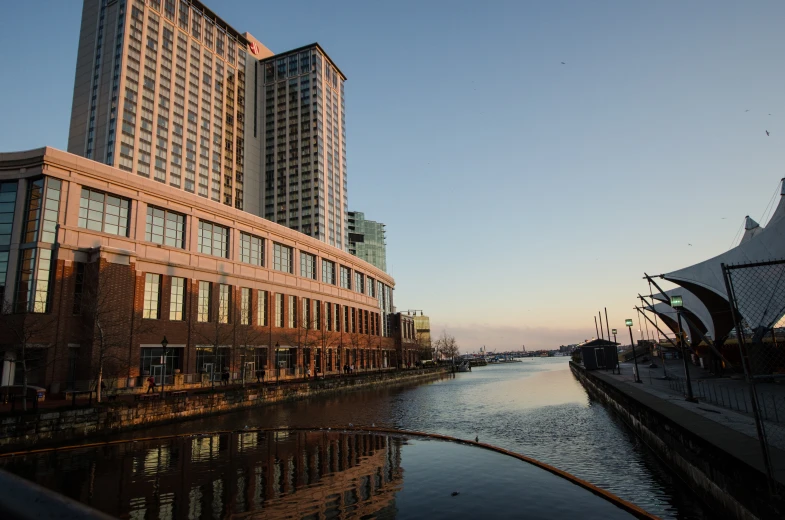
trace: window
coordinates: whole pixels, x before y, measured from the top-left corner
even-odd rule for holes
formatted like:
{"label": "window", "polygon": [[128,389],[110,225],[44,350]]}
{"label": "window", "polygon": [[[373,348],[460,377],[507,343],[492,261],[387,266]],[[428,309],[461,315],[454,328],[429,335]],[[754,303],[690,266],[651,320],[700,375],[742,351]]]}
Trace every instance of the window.
{"label": "window", "polygon": [[260,266],[264,266],[264,239],[245,233],[241,232],[240,236],[241,240],[240,249],[241,262],[247,263]]}
{"label": "window", "polygon": [[274,243],[274,269],[282,272],[292,273],[292,248],[278,243]]}
{"label": "window", "polygon": [[241,288],[240,322],[243,325],[249,325],[251,322],[251,288]]}
{"label": "window", "polygon": [[[23,241],[27,243],[41,241],[39,242],[55,243],[59,205],[61,181],[51,178],[46,179],[41,178],[32,182],[28,186],[27,202],[24,225],[25,225]],[[13,219],[13,205],[9,217]],[[10,228],[10,220],[7,222]],[[15,192],[12,197],[15,199]]]}
{"label": "window", "polygon": [[335,263],[331,261],[327,260],[322,260],[322,282],[334,285],[336,284],[335,269]]}
{"label": "window", "polygon": [[355,291],[359,293],[364,293],[364,277],[363,273],[355,272]]}
{"label": "window", "polygon": [[275,296],[275,327],[283,328],[284,324],[283,311],[283,303],[284,295],[277,293]]}
{"label": "window", "polygon": [[52,250],[35,248],[20,250],[20,257],[17,283],[16,312],[46,313],[48,309],[49,284],[51,270]]}
{"label": "window", "polygon": [[200,221],[199,223],[198,242],[199,240],[198,249],[200,253],[228,258],[229,234],[229,228],[205,221]]}
{"label": "window", "polygon": [[[17,182],[10,182],[0,183],[0,246],[9,246],[11,241],[11,237],[15,207],[17,188]],[[0,283],[4,283],[4,277]]]}
{"label": "window", "polygon": [[332,306],[332,304],[328,302],[325,303],[326,311],[327,326],[326,329],[328,331],[332,331],[333,329]]}
{"label": "window", "polygon": [[288,298],[288,310],[287,308],[288,314],[287,316],[288,320],[288,328],[296,328],[297,318],[296,297],[291,295]]}
{"label": "window", "polygon": [[211,300],[211,282],[200,281],[199,284],[197,319],[198,322],[210,322]]}
{"label": "window", "polygon": [[267,301],[268,295],[267,291],[259,290],[257,293],[257,326],[268,326],[267,311]]}
{"label": "window", "polygon": [[315,330],[322,330],[322,302],[318,300],[314,300],[314,309],[315,311],[314,320]]}
{"label": "window", "polygon": [[230,313],[231,309],[230,305],[231,297],[231,286],[224,284],[219,284],[219,306],[218,323],[230,323]]}
{"label": "window", "polygon": [[181,214],[173,212],[152,206],[148,206],[147,211],[145,240],[155,243],[180,248],[184,248],[185,244],[185,216]]}
{"label": "window", "polygon": [[185,279],[180,277],[172,277],[171,280],[170,307],[170,314],[169,319],[172,321],[182,321],[184,317],[185,289]]}
{"label": "window", "polygon": [[301,252],[301,257],[300,276],[316,280],[316,257],[310,253]]}
{"label": "window", "polygon": [[74,315],[80,315],[82,311],[82,301],[84,292],[85,270],[85,263],[81,262],[75,262],[74,267],[74,289],[73,312]]}
{"label": "window", "polygon": [[343,305],[343,318],[344,326],[343,331],[348,333],[350,331],[349,316],[349,307],[345,305],[344,307]]}
{"label": "window", "polygon": [[301,313],[301,324],[302,328],[309,329],[313,329],[311,306],[311,299],[302,297],[301,300],[301,304],[302,308]]}
{"label": "window", "polygon": [[368,276],[367,281],[367,292],[368,296],[375,297],[375,283],[376,283],[374,279]]}
{"label": "window", "polygon": [[144,303],[143,310],[143,318],[148,319],[159,319],[160,295],[161,282],[160,284],[161,275],[158,274],[146,273],[145,278]]}
{"label": "window", "polygon": [[87,229],[122,236],[128,236],[128,217],[130,204],[129,200],[112,195],[86,188],[82,188],[81,193],[78,226]]}
{"label": "window", "polygon": [[349,268],[344,266],[340,266],[340,287],[347,289],[351,289],[351,272]]}

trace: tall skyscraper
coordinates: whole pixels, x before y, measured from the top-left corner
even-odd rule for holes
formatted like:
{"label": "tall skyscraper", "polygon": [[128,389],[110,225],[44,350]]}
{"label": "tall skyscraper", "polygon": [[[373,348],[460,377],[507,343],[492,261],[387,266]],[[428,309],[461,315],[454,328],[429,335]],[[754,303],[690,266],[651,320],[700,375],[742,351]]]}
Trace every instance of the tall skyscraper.
{"label": "tall skyscraper", "polygon": [[264,117],[265,152],[263,193],[265,218],[320,239],[340,249],[347,249],[348,226],[344,96],[344,75],[317,43],[310,45],[262,60],[265,110]]}
{"label": "tall skyscraper", "polygon": [[386,256],[385,225],[381,223],[365,219],[364,212],[348,212],[348,218],[349,240],[349,252],[354,255],[385,271],[386,271]]}
{"label": "tall skyscraper", "polygon": [[348,242],[347,190],[343,74],[317,43],[276,55],[248,33],[240,34],[198,0],[84,0],[68,146],[68,151],[272,220],[345,250]]}

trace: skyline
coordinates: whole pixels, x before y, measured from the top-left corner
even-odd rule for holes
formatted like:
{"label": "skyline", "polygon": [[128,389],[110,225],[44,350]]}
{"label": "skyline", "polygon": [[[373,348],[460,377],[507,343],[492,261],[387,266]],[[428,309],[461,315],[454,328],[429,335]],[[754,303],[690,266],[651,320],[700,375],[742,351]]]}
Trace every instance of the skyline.
{"label": "skyline", "polygon": [[[612,328],[622,329],[639,292],[644,292],[643,270],[652,275],[687,266],[727,250],[747,213],[762,225],[761,214],[780,183],[783,101],[774,93],[785,84],[785,74],[772,68],[785,42],[777,26],[785,7],[773,2],[740,7],[730,3],[642,6],[611,2],[589,7],[570,2],[545,7],[499,2],[480,11],[465,1],[449,12],[404,1],[393,6],[304,4],[303,10],[315,14],[293,27],[275,22],[289,13],[282,5],[261,7],[250,2],[227,0],[211,7],[238,30],[249,32],[277,53],[318,40],[346,74],[349,208],[387,225],[389,271],[396,279],[396,307],[425,309],[436,338],[444,327],[457,337],[462,349],[552,348],[593,337],[592,316],[607,305]],[[0,132],[3,152],[48,146],[66,149],[81,3],[48,2],[46,8],[25,4],[8,7],[0,42],[7,49],[35,23],[46,36],[1,57],[2,70],[24,71],[24,80],[0,86],[0,105],[7,116]],[[29,67],[45,55],[47,67]],[[501,74],[477,75],[480,70],[497,71]],[[701,189],[714,197],[700,199]],[[19,99],[36,99],[32,107]]]}

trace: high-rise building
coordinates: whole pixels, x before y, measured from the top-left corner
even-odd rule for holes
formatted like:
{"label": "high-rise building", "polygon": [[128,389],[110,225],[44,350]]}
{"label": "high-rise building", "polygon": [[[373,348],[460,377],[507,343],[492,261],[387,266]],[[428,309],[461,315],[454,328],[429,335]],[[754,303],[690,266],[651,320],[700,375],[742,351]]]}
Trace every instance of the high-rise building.
{"label": "high-rise building", "polygon": [[345,76],[318,44],[313,44],[262,60],[264,112],[263,124],[265,141],[263,198],[264,202],[264,217],[321,240],[340,249],[347,250],[348,226],[344,94]]}
{"label": "high-rise building", "polygon": [[380,269],[386,271],[386,256],[385,225],[381,223],[365,219],[364,212],[348,212],[348,219],[349,243],[349,252],[354,255],[370,263]]}
{"label": "high-rise building", "polygon": [[224,204],[259,214],[258,182],[260,163],[261,130],[256,119],[256,72],[259,59],[273,54],[248,33],[240,34],[197,0],[84,0],[68,145],[68,151]]}
{"label": "high-rise building", "polygon": [[276,55],[248,33],[241,34],[197,0],[84,0],[68,146],[68,151],[162,183],[264,217],[346,250],[348,231],[343,75],[317,43]]}

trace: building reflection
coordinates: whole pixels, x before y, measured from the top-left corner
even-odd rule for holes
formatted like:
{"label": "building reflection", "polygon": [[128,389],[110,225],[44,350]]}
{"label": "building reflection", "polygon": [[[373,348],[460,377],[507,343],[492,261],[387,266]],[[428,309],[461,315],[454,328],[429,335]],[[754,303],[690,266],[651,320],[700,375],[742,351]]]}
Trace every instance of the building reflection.
{"label": "building reflection", "polygon": [[395,493],[402,487],[401,438],[377,434],[360,434],[318,431],[281,432],[245,432],[176,438],[163,441],[133,442],[107,447],[75,450],[0,460],[7,469],[110,514],[132,519],[223,518],[234,516],[246,518],[343,518],[348,516],[395,517]]}

